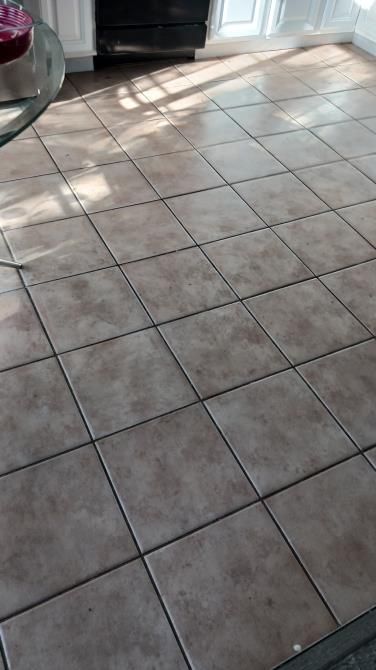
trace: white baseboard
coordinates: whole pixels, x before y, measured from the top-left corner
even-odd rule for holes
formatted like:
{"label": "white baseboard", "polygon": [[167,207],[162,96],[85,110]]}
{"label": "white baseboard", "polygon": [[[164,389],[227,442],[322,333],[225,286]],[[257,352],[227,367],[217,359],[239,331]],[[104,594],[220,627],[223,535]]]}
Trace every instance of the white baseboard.
{"label": "white baseboard", "polygon": [[354,33],[353,38],[353,42],[355,45],[371,54],[376,56],[376,42],[367,37],[362,35],[358,33]]}
{"label": "white baseboard", "polygon": [[66,68],[66,72],[69,73],[87,71],[93,71],[94,69],[93,56],[87,56],[83,57],[73,57],[75,58],[66,57],[65,62]]}
{"label": "white baseboard", "polygon": [[207,42],[205,48],[196,50],[195,55],[196,59],[199,59],[218,56],[226,56],[234,54],[245,53],[302,47],[319,45],[333,43],[341,43],[352,42],[353,32],[347,32],[345,33],[326,33],[306,35],[294,35],[268,38],[264,37],[246,38],[234,40],[211,40]]}

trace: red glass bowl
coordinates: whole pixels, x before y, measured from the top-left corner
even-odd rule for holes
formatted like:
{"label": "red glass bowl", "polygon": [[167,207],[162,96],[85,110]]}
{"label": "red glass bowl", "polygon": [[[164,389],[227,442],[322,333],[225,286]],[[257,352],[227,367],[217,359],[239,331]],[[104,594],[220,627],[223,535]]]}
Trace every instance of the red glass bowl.
{"label": "red glass bowl", "polygon": [[31,46],[33,37],[33,18],[23,9],[12,4],[0,4],[0,64],[8,63],[17,59],[24,55]]}

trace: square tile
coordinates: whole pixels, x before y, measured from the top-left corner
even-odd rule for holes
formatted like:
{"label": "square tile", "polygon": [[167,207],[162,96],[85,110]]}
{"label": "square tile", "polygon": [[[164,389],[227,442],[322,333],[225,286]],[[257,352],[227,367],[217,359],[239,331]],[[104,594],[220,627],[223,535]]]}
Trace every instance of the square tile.
{"label": "square tile", "polygon": [[151,583],[140,561],[135,561],[88,583],[5,623],[3,630],[9,661],[20,670],[38,670],[52,667],[56,670],[92,670],[96,665],[115,668],[127,664],[135,670],[185,670],[186,665]]}
{"label": "square tile", "polygon": [[48,136],[42,139],[45,145],[57,164],[61,171],[90,167],[102,164],[120,162],[129,159],[111,136],[108,131],[103,128],[93,130],[85,130],[74,132]]}
{"label": "square tile", "polygon": [[1,597],[0,614],[5,617],[91,577],[136,555],[137,551],[93,447],[88,446],[1,478],[0,495],[0,505],[2,512],[0,521],[3,543],[3,565],[0,589]]}
{"label": "square tile", "polygon": [[255,500],[256,495],[227,446],[203,408],[195,405],[99,441],[99,448],[113,483],[141,547],[145,551],[162,544]]}
{"label": "square tile", "polygon": [[271,498],[269,504],[273,512],[292,543],[306,568],[342,623],[347,621],[360,614],[374,604],[376,595],[374,575],[376,537],[375,494],[376,473],[362,458],[358,456]]}
{"label": "square tile", "polygon": [[114,265],[114,261],[104,244],[86,217],[82,216],[28,227],[9,231],[6,236],[14,255],[23,266],[21,272],[27,285],[47,281],[106,267]]}
{"label": "square tile", "polygon": [[337,210],[341,217],[343,218],[372,244],[376,247],[376,201],[373,201]]}
{"label": "square tile", "polygon": [[298,78],[318,93],[322,94],[350,89],[357,88],[357,84],[340,72],[331,67],[323,68],[308,70],[304,70],[294,73]]}
{"label": "square tile", "polygon": [[[248,670],[262,670],[273,667],[292,655],[297,639],[303,648],[334,629],[334,622],[322,602],[267,513],[260,505],[255,505],[154,553],[147,559],[158,586],[162,593],[172,620],[178,630],[191,662],[195,668],[206,668]],[[281,575],[289,575],[288,580],[281,579]]]}
{"label": "square tile", "polygon": [[333,211],[284,224],[274,229],[277,234],[301,259],[315,274],[325,273],[368,260],[376,256],[376,251],[361,237],[337,215]]}
{"label": "square tile", "polygon": [[288,284],[297,282],[310,277],[311,273],[295,255],[269,230],[262,230],[215,242],[205,245],[204,250],[215,265],[238,294],[242,298],[260,293]]}
{"label": "square tile", "polygon": [[[291,116],[302,125],[308,128],[320,125],[350,120],[350,117],[333,104],[324,98],[318,95],[314,95],[311,97],[307,97],[295,99],[282,100],[277,103],[285,112]],[[343,95],[341,94],[333,94],[336,95]]]}
{"label": "square tile", "polygon": [[201,397],[208,397],[288,367],[287,362],[242,304],[236,303],[167,324],[160,329]]}
{"label": "square tile", "polygon": [[73,73],[68,74],[69,79],[73,84],[76,90],[83,96],[89,96],[90,94],[111,92],[111,90],[115,89],[119,86],[129,84],[128,78],[123,68],[117,65],[113,67],[108,67],[98,70]]}
{"label": "square tile", "polygon": [[375,117],[371,117],[373,118],[361,119],[361,123],[374,132],[376,132],[376,119]]}
{"label": "square tile", "polygon": [[259,104],[267,101],[267,98],[249,83],[240,77],[221,81],[214,81],[202,84],[201,88],[205,94],[221,108],[225,109],[238,106]]}
{"label": "square tile", "polygon": [[162,198],[211,188],[224,184],[223,180],[204,159],[197,151],[192,150],[161,156],[156,156],[137,160],[136,164],[159,194]]}
{"label": "square tile", "polygon": [[353,347],[305,365],[300,368],[302,374],[361,448],[372,446],[376,441],[376,414],[374,410],[376,401],[376,341],[370,341]]}
{"label": "square tile", "polygon": [[95,214],[90,217],[95,226],[119,263],[123,263],[173,251],[179,249],[193,246],[193,241],[163,202],[158,201],[117,209]]}
{"label": "square tile", "polygon": [[169,65],[169,61],[162,60],[158,63],[157,61],[141,62],[130,62],[123,66],[123,70],[140,91],[146,91],[158,85],[162,87],[167,84],[177,86],[191,86],[191,81],[177,69],[176,64],[172,64],[175,60]]}
{"label": "square tile", "polygon": [[341,64],[337,66],[341,73],[360,86],[374,86],[376,83],[376,68],[373,62],[369,62],[361,61],[362,62],[348,63]]}
{"label": "square tile", "polygon": [[222,59],[228,67],[239,75],[247,78],[251,81],[255,76],[278,74],[278,73],[285,74],[286,72],[282,66],[272,60],[273,55],[271,51],[266,52],[235,54]]}
{"label": "square tile", "polygon": [[329,94],[326,96],[328,100],[355,119],[360,119],[362,118],[376,115],[376,97],[370,92],[364,89],[355,89],[353,90],[345,91]]}
{"label": "square tile", "polygon": [[151,325],[151,321],[126,281],[124,276],[118,268],[109,268],[33,286],[31,290],[32,296],[45,327],[55,347],[58,352],[83,346],[145,328]]}
{"label": "square tile", "polygon": [[200,59],[196,61],[195,60],[183,63],[177,65],[178,70],[186,76],[193,84],[198,85],[211,81],[224,80],[230,79],[234,77],[233,71],[223,62],[216,58],[211,59]]}
{"label": "square tile", "polygon": [[149,101],[155,105],[159,113],[169,113],[183,111],[192,114],[199,112],[210,111],[218,109],[217,105],[208,97],[203,93],[201,89],[193,85],[173,85],[165,84],[162,86],[155,86],[147,90],[145,93]]}
{"label": "square tile", "polygon": [[256,77],[252,75],[244,75],[249,82],[264,94],[272,101],[281,99],[302,97],[312,95],[312,89],[307,86],[301,81],[294,76],[288,73],[283,73],[279,72],[278,74],[269,74]]}
{"label": "square tile", "polygon": [[51,356],[53,353],[31,302],[25,290],[21,289],[0,294],[0,370],[31,362],[31,361]]}
{"label": "square tile", "polygon": [[155,257],[123,266],[126,274],[136,291],[156,322],[161,322],[180,317],[234,301],[236,297],[205,256],[199,249],[194,248]]}
{"label": "square tile", "polygon": [[85,211],[89,213],[156,200],[158,195],[134,165],[129,162],[123,162],[66,172],[65,174],[71,187],[76,194]]}
{"label": "square tile", "polygon": [[288,173],[233,185],[235,189],[242,197],[268,225],[273,225],[305,216],[313,215],[328,209],[327,205],[321,200],[297,178],[292,174]]}
{"label": "square tile", "polygon": [[[20,288],[23,286],[18,270],[10,267],[0,266],[0,294],[4,292]],[[0,258],[4,260],[13,260],[5,243],[1,236],[0,238]]]}
{"label": "square tile", "polygon": [[287,169],[254,140],[248,140],[218,145],[204,149],[202,153],[206,159],[224,178],[229,183],[271,175],[277,173],[283,172]]}
{"label": "square tile", "polygon": [[[353,159],[349,162],[372,180],[376,182],[376,156],[374,153],[373,155],[369,155],[358,158]],[[376,139],[376,134],[374,136]]]}
{"label": "square tile", "polygon": [[238,126],[227,114],[219,110],[217,111],[200,113],[192,115],[188,115],[183,112],[168,115],[168,118],[191,144],[197,148],[213,145],[225,142],[232,142],[244,139],[249,139],[247,133]]}
{"label": "square tile", "polygon": [[141,158],[191,149],[191,145],[186,140],[167,119],[163,118],[129,124],[130,123],[119,124],[110,128],[112,134],[131,158]]}
{"label": "square tile", "polygon": [[320,67],[324,65],[322,58],[316,52],[298,48],[296,49],[289,49],[285,50],[280,54],[274,58],[275,62],[279,63],[288,70],[298,70],[307,68]]}
{"label": "square tile", "polygon": [[0,434],[0,470],[1,474],[27,465],[89,441],[89,437],[67,384],[55,359],[49,359],[16,368],[0,374],[0,421],[2,428]]}
{"label": "square tile", "polygon": [[357,452],[355,447],[295,371],[284,372],[216,397],[206,402],[208,408],[222,432],[233,448],[250,478],[262,495],[267,495],[278,489],[292,484]]}
{"label": "square tile", "polygon": [[376,336],[376,261],[371,261],[323,277],[321,281],[359,318]]}
{"label": "square tile", "polygon": [[199,244],[265,227],[265,225],[246,203],[237,194],[231,187],[226,186],[213,190],[209,190],[180,196],[167,200],[168,205],[195,240]]}
{"label": "square tile", "polygon": [[0,196],[2,204],[0,211],[0,227],[5,230],[81,215],[83,211],[68,185],[60,174],[53,174],[25,179],[20,182],[16,181],[0,184]]}
{"label": "square tile", "polygon": [[101,124],[97,117],[93,113],[84,100],[78,99],[52,103],[44,113],[34,123],[34,127],[40,136],[78,131],[85,131],[89,129],[102,128]]}
{"label": "square tile", "polygon": [[[272,136],[261,137],[259,141],[277,158],[290,170],[296,170],[296,169],[340,160],[340,156],[318,139],[308,130],[300,130],[293,132],[280,134]],[[320,135],[320,128],[316,131]],[[331,126],[336,128],[339,126]]]}
{"label": "square tile", "polygon": [[332,208],[338,208],[359,203],[376,198],[376,185],[347,162],[343,161],[332,164],[303,169],[298,171],[297,176],[325,202]]}
{"label": "square tile", "polygon": [[80,403],[96,437],[100,437],[155,417],[194,402],[197,398],[159,334],[153,328],[64,354],[61,358]]}
{"label": "square tile", "polygon": [[335,124],[314,128],[312,132],[314,132],[316,136],[320,138],[336,151],[344,158],[351,158],[376,151],[376,135],[356,121],[349,121],[343,123]]}
{"label": "square tile", "polygon": [[312,280],[274,291],[247,301],[246,305],[254,316],[294,365],[326,354],[369,338],[369,333],[335,297],[316,279]]}
{"label": "square tile", "polygon": [[256,105],[230,109],[227,112],[234,120],[252,136],[255,137],[266,134],[270,134],[299,129],[300,125],[285,113],[278,107],[272,103],[265,103]]}
{"label": "square tile", "polygon": [[[1,148],[0,179],[1,182],[54,173],[58,171],[55,164],[39,139],[27,139],[16,142],[11,142]],[[18,199],[22,193],[23,184],[17,183]]]}
{"label": "square tile", "polygon": [[134,123],[155,119],[162,118],[161,114],[156,107],[144,94],[139,92],[133,85],[126,84],[114,88],[109,92],[92,93],[86,97],[87,102],[98,117],[107,128],[111,127],[117,124]]}

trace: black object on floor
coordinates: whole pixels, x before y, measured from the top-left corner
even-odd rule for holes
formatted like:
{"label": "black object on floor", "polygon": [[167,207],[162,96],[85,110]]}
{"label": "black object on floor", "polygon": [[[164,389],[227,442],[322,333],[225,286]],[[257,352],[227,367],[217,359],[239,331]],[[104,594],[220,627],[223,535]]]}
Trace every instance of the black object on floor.
{"label": "black object on floor", "polygon": [[292,659],[278,666],[278,670],[376,670],[376,607],[357,619],[341,628]]}

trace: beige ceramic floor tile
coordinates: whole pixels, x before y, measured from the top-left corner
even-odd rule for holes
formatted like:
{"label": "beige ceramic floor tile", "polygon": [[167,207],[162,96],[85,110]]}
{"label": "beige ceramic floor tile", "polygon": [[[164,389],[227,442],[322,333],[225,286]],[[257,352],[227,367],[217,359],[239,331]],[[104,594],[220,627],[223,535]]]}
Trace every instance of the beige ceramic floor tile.
{"label": "beige ceramic floor tile", "polygon": [[333,68],[319,68],[321,69],[306,70],[294,73],[298,78],[318,93],[322,94],[350,89],[357,88],[357,84],[340,72],[339,72]]}
{"label": "beige ceramic floor tile", "polygon": [[288,73],[280,73],[256,77],[246,75],[247,80],[264,94],[271,100],[277,100],[289,98],[295,98],[312,95],[312,89],[307,86],[301,81],[294,76]]}
{"label": "beige ceramic floor tile", "polygon": [[122,266],[126,274],[136,291],[156,322],[163,322],[234,301],[236,297],[198,247],[158,256]]}
{"label": "beige ceramic floor tile", "polygon": [[66,172],[65,175],[69,183],[85,210],[89,213],[151,201],[158,199],[157,194],[135,166],[129,162],[123,162],[113,164]]}
{"label": "beige ceramic floor tile", "polygon": [[299,129],[301,127],[296,121],[286,114],[276,105],[272,103],[267,103],[248,106],[227,110],[227,113],[243,128],[254,137]]}
{"label": "beige ceramic floor tile", "polygon": [[82,214],[83,210],[63,177],[59,174],[53,174],[21,180],[23,182],[16,181],[0,184],[0,197],[1,201],[0,214],[0,225],[3,230],[9,230],[15,228],[76,216]]}
{"label": "beige ceramic floor tile", "polygon": [[168,120],[163,118],[131,124],[127,123],[118,125],[110,128],[112,134],[131,158],[141,158],[156,155],[171,153],[191,149],[191,145],[186,140],[174,127]]}
{"label": "beige ceramic floor tile", "polygon": [[322,277],[322,282],[365,324],[376,336],[376,261],[369,262],[360,264],[352,268],[347,269]]}
{"label": "beige ceramic floor tile", "polygon": [[6,233],[9,244],[15,256],[23,265],[21,272],[27,284],[43,282],[110,266],[115,264],[113,258],[87,218],[83,216],[14,230]]}
{"label": "beige ceramic floor tile", "polygon": [[177,217],[188,231],[199,244],[265,227],[263,223],[246,203],[238,195],[229,185],[213,190],[203,191],[171,198],[166,201]]}
{"label": "beige ceramic floor tile", "polygon": [[201,85],[203,92],[220,107],[224,109],[234,107],[238,107],[246,105],[252,105],[268,101],[255,87],[253,87],[250,83],[239,77],[230,80],[209,82]]}
{"label": "beige ceramic floor tile", "polygon": [[105,128],[83,131],[47,136],[43,138],[44,144],[58,165],[59,169],[63,171],[122,161],[127,160],[127,156],[118,145]]}
{"label": "beige ceramic floor tile", "polygon": [[68,101],[58,102],[52,104],[34,124],[36,131],[42,136],[67,132],[80,131],[101,127],[101,123],[83,100]]}
{"label": "beige ceramic floor tile", "polygon": [[350,207],[343,208],[338,210],[338,213],[349,223],[374,246],[376,246],[376,201],[373,201],[361,204]]}
{"label": "beige ceramic floor tile", "polygon": [[157,201],[118,209],[92,215],[91,219],[118,262],[123,263],[138,260],[188,247],[194,246],[194,242],[163,202]]}
{"label": "beige ceramic floor tile", "polygon": [[351,116],[356,119],[360,119],[365,117],[376,116],[376,96],[364,89],[356,89],[353,90],[329,94],[325,97],[332,103]]}
{"label": "beige ceramic floor tile", "polygon": [[168,119],[182,134],[196,148],[219,144],[223,142],[232,142],[237,140],[248,139],[247,133],[230,119],[228,115],[221,111],[215,111],[191,115],[187,115],[183,112],[168,115]]}
{"label": "beige ceramic floor tile", "polygon": [[[278,105],[298,122],[308,128],[315,126],[350,120],[350,117],[333,104],[321,96],[315,95],[315,96],[302,98],[278,101]],[[341,94],[333,94],[336,95],[343,95]]]}
{"label": "beige ceramic floor tile", "polygon": [[233,185],[235,189],[267,224],[272,225],[325,211],[329,207],[323,202],[299,180],[292,174],[282,174]]}
{"label": "beige ceramic floor tile", "polygon": [[[341,158],[337,153],[315,137],[307,130],[301,130],[291,133],[284,133],[276,135],[264,137],[260,137],[259,140],[265,148],[269,151],[289,169],[294,170],[315,165],[333,162]],[[319,128],[317,134],[321,136]],[[331,126],[336,129],[339,126]]]}
{"label": "beige ceramic floor tile", "polygon": [[376,185],[347,162],[341,162],[304,169],[297,172],[297,176],[310,188],[326,203],[333,208],[338,208],[363,202],[376,198]]}
{"label": "beige ceramic floor tile", "polygon": [[243,141],[234,142],[212,146],[202,150],[202,154],[206,159],[215,169],[228,183],[232,183],[279,173],[286,171],[286,168],[257,142],[251,139]]}
{"label": "beige ceramic floor tile", "polygon": [[[56,173],[58,169],[39,139],[32,138],[9,143],[1,148],[0,182],[15,180],[42,175]],[[19,197],[22,195],[22,183],[17,185]]]}
{"label": "beige ceramic floor tile", "polygon": [[163,156],[156,156],[137,160],[136,164],[158,193],[163,198],[206,189],[215,187],[224,184],[222,179],[196,150],[186,151]]}
{"label": "beige ceramic floor tile", "polygon": [[348,122],[322,126],[318,128],[313,128],[312,132],[318,137],[340,154],[342,158],[351,158],[374,152],[376,152],[376,135],[356,121],[348,121]]}

